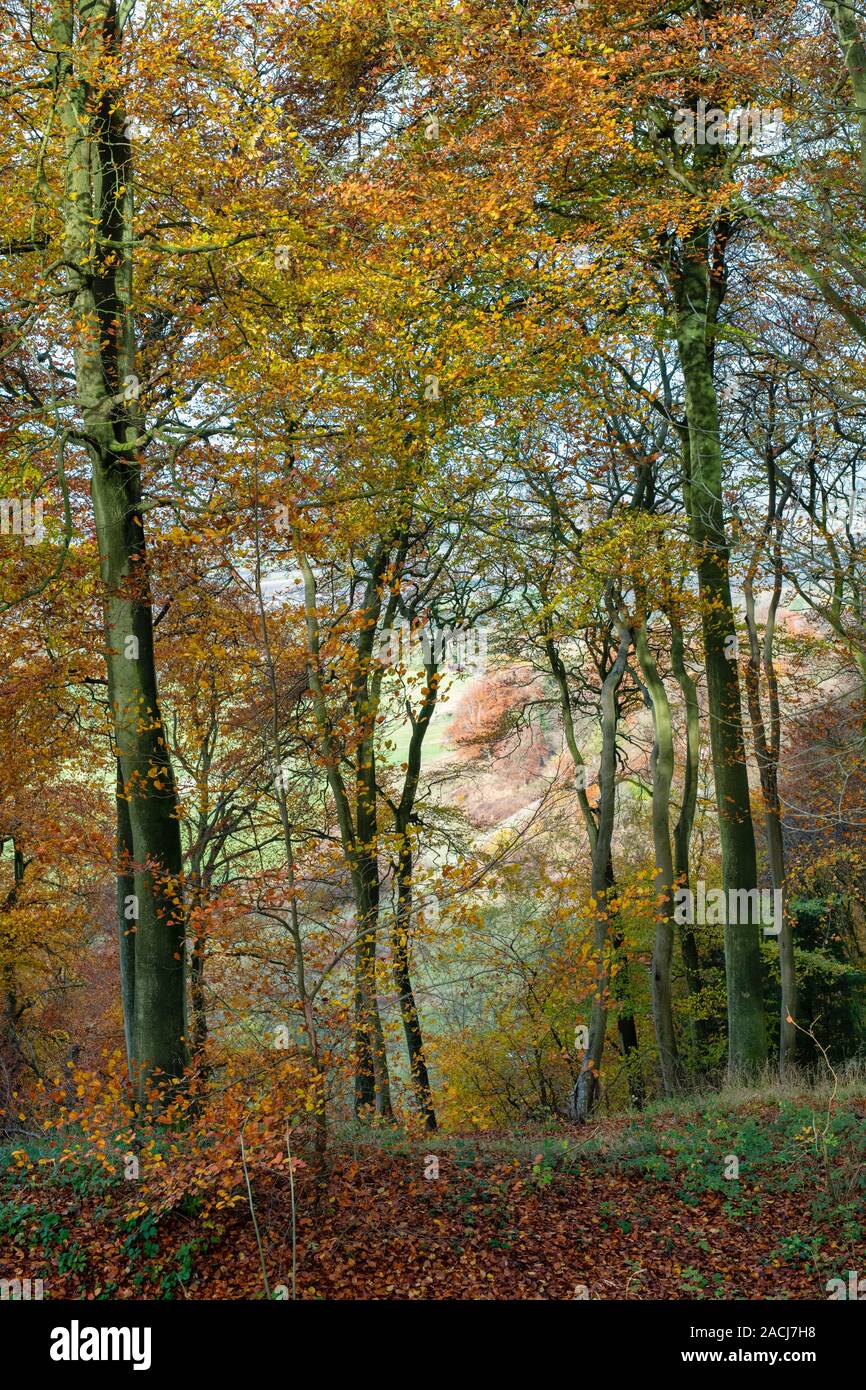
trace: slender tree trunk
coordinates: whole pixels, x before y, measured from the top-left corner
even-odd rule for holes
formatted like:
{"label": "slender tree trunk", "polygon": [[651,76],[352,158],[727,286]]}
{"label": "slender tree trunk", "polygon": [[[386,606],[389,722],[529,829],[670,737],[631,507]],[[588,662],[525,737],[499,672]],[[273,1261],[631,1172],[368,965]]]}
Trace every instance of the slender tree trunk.
{"label": "slender tree trunk", "polygon": [[[366,694],[377,610],[371,615],[381,573],[375,565],[364,606],[367,625],[360,639],[354,693],[355,716],[362,720],[362,733],[356,757],[356,808],[354,821],[348,795],[340,769],[340,748],[335,737],[320,676],[320,638],[315,577],[298,530],[294,532],[296,554],[303,579],[309,685],[330,789],[334,798],[344,858],[350,872],[355,910],[354,1047],[355,1055],[354,1101],[356,1115],[367,1115],[375,1111],[387,1118],[392,1113],[385,1041],[376,996],[376,935],[378,923],[378,852],[375,807],[376,785],[372,744],[371,703]],[[385,568],[385,557],[380,557],[381,571]]]}
{"label": "slender tree trunk", "polygon": [[[302,1013],[305,1048],[311,1067],[311,1100],[315,1123],[315,1153],[320,1177],[324,1177],[327,1149],[327,1084],[313,1006],[315,994],[308,989],[305,951],[298,905],[293,830],[286,787],[282,774],[280,735],[281,713],[278,682],[262,585],[260,534],[256,520],[256,553],[255,584],[271,704],[271,748],[275,769],[274,786],[282,833],[289,892],[289,913],[288,928],[293,950],[295,996]],[[330,734],[318,674],[319,641],[313,574],[304,556],[301,565],[304,579],[306,628],[308,644],[308,666],[316,711],[327,755],[330,751]],[[342,832],[351,829],[340,772],[335,768],[336,780],[329,781],[338,799],[339,822]],[[256,477],[256,500],[258,504],[258,477]]]}
{"label": "slender tree trunk", "polygon": [[[121,996],[127,1059],[130,1066],[134,1055],[133,1038],[135,1011],[135,975],[136,923],[133,915],[135,896],[133,836],[128,802],[124,794],[123,772],[117,759],[116,784],[117,863],[117,915]],[[130,1071],[130,1080],[134,1083],[134,1077]]]}
{"label": "slender tree trunk", "polygon": [[602,684],[601,713],[602,746],[599,773],[599,802],[596,833],[592,851],[591,890],[595,907],[592,934],[596,973],[596,982],[590,1008],[587,1047],[569,1107],[572,1117],[579,1122],[586,1122],[598,1102],[601,1064],[604,1050],[610,987],[610,957],[609,946],[610,912],[609,867],[615,812],[616,747],[618,716],[616,694],[626,668],[630,639],[621,632],[618,652]]}
{"label": "slender tree trunk", "polygon": [[[798,1006],[798,992],[792,923],[789,919],[783,833],[777,802],[774,810],[768,813],[765,819],[769,861],[773,886],[781,892],[781,929],[779,933],[780,983],[779,1062],[780,1074],[784,1080],[795,1059],[797,1047],[797,1030],[795,1026]],[[778,797],[775,775],[768,789],[769,793]]]}
{"label": "slender tree trunk", "polygon": [[[18,1088],[19,1080],[24,1063],[18,1028],[19,1011],[14,964],[14,933],[6,931],[5,947],[9,957],[3,966],[2,991],[2,1035],[0,1053],[3,1071],[4,1107],[8,1115],[15,1115],[14,1095]],[[13,837],[13,883],[0,908],[0,914],[8,913],[15,907],[25,872],[24,854]],[[0,851],[4,842],[0,840]]]}
{"label": "slender tree trunk", "polygon": [[411,982],[409,959],[414,888],[414,859],[411,827],[420,777],[423,742],[435,709],[439,682],[436,657],[425,662],[425,691],[417,716],[407,704],[411,730],[402,794],[395,813],[395,830],[397,838],[397,902],[392,935],[392,959],[416,1105],[428,1131],[436,1130],[436,1119],[419,1015]]}
{"label": "slender tree trunk", "polygon": [[418,1110],[428,1131],[434,1131],[437,1127],[419,1017],[411,981],[409,965],[409,946],[411,927],[413,889],[413,859],[411,833],[408,826],[397,832],[401,836],[397,872],[397,904],[392,935],[392,961],[409,1061],[412,1085]]}
{"label": "slender tree trunk", "polygon": [[357,933],[355,968],[355,1032],[358,1063],[355,1089],[357,1114],[372,1108],[382,1117],[389,1118],[392,1113],[386,1046],[377,997],[377,931],[379,910],[378,893],[378,865],[375,866],[375,886],[369,859],[367,855],[360,865],[361,891],[356,899]]}
{"label": "slender tree trunk", "polygon": [[[646,1097],[643,1077],[641,1071],[638,1038],[628,959],[619,918],[616,914],[611,923],[612,961],[617,963],[619,968],[613,978],[612,993],[617,1005],[617,1030],[626,1071],[630,1099],[633,1106],[639,1110],[643,1108]],[[616,885],[611,864],[608,880],[610,900],[616,897]]]}
{"label": "slender tree trunk", "polygon": [[[630,1098],[636,1108],[641,1109],[646,1098],[640,1067],[638,1037],[628,970],[628,962],[621,928],[617,920],[612,920],[610,935],[613,957],[621,967],[614,978],[613,993],[618,1005],[617,1026],[623,1058],[626,1066]],[[577,775],[577,794],[594,861],[597,851],[598,823],[588,800],[585,783],[585,765],[576,738],[566,670],[552,637],[545,634],[545,647],[551,671],[557,683],[566,741]],[[609,851],[605,872],[606,898],[611,904],[617,895],[612,855]],[[569,1112],[575,1117],[578,1112],[577,1088],[569,1101]],[[596,1024],[596,1033],[602,1025],[599,1018]]]}
{"label": "slender tree trunk", "polygon": [[[191,1045],[191,1060],[200,1077],[203,1073],[208,1031],[205,985],[205,960],[207,941],[203,932],[197,930],[194,935],[190,964]],[[206,892],[198,856],[194,855],[190,864],[190,885],[188,902],[191,918],[205,899]]]}
{"label": "slender tree trunk", "polygon": [[[681,810],[673,831],[675,881],[678,888],[689,890],[691,885],[690,866],[690,848],[696,810],[700,749],[700,711],[696,684],[686,670],[682,629],[675,617],[671,619],[672,638],[670,663],[683,696],[686,715],[685,761]],[[680,924],[679,940],[687,991],[692,1002],[699,997],[703,988],[700,957],[696,937],[689,922]],[[707,1037],[706,1020],[693,1016],[690,1020],[690,1033],[696,1056]]]}
{"label": "slender tree trunk", "polygon": [[667,1095],[674,1094],[678,1080],[678,1064],[672,1000],[673,920],[674,867],[670,833],[670,797],[674,767],[673,734],[669,701],[648,642],[646,628],[643,624],[637,631],[635,641],[636,652],[650,698],[655,734],[652,756],[652,825],[655,860],[656,922],[652,967],[652,990],[653,1014],[663,1089]]}
{"label": "slender tree trunk", "polygon": [[[781,715],[773,650],[776,617],[782,589],[782,560],[780,539],[776,523],[774,566],[774,588],[770,599],[762,644],[759,639],[754,598],[753,583],[764,541],[758,544],[744,584],[746,622],[749,640],[749,653],[746,668],[746,691],[764,805],[764,826],[772,887],[781,894],[782,916],[778,938],[780,971],[779,1071],[783,1079],[789,1071],[796,1052],[797,1034],[795,1023],[797,1007],[797,987],[792,925],[787,913],[787,887],[782,818],[778,784],[778,767],[781,744]],[[772,456],[768,459],[770,495],[767,531],[774,525],[775,499],[775,473]],[[761,694],[761,671],[765,676],[769,716],[769,732],[764,716]]]}
{"label": "slender tree trunk", "polygon": [[[386,1043],[378,1004],[377,943],[380,903],[378,798],[376,774],[375,721],[378,710],[379,680],[375,679],[371,691],[371,664],[376,632],[382,608],[381,586],[388,559],[388,549],[383,543],[375,557],[365,592],[363,611],[364,624],[357,638],[356,665],[352,691],[356,729],[360,731],[355,764],[355,819],[357,835],[358,876],[362,891],[357,905],[359,930],[356,954],[356,1014],[360,1048],[368,1052],[373,1074],[375,1107],[377,1114],[384,1118],[393,1116]],[[359,1102],[369,1104],[367,1077],[361,1080]],[[361,1043],[360,1032],[367,1033],[366,1046]]]}

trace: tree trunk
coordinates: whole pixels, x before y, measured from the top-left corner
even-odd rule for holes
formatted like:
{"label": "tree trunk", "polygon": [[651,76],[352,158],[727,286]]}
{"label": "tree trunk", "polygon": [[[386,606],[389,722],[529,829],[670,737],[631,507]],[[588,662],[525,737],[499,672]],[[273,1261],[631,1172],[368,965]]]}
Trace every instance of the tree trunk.
{"label": "tree trunk", "polygon": [[[204,1059],[208,1033],[205,985],[205,962],[207,939],[203,931],[197,929],[194,933],[190,964],[191,1048],[191,1060],[200,1078],[204,1075]],[[194,920],[195,912],[207,898],[207,892],[198,855],[194,853],[190,863],[188,899],[190,919]]]}
{"label": "tree trunk", "polygon": [[410,834],[407,827],[402,831],[397,872],[397,904],[392,935],[392,949],[393,967],[406,1043],[413,1089],[418,1110],[428,1131],[434,1131],[437,1127],[419,1017],[411,981],[409,965],[409,944],[411,928],[413,885],[413,857]]}
{"label": "tree trunk", "polygon": [[[671,647],[671,662],[673,671],[683,696],[686,714],[686,745],[682,805],[673,833],[675,882],[678,888],[690,890],[690,849],[696,809],[700,750],[700,712],[696,684],[685,668],[683,632],[676,617],[671,617],[672,640]],[[680,925],[679,940],[687,991],[691,1001],[699,996],[703,987],[699,952],[695,935],[690,924],[685,922]],[[692,1017],[690,1021],[690,1033],[696,1056],[707,1037],[706,1020]]]}
{"label": "tree trunk", "polygon": [[419,1016],[412,987],[409,963],[409,946],[412,922],[414,858],[411,827],[420,777],[423,742],[435,709],[439,682],[436,658],[434,654],[425,664],[424,696],[416,716],[407,704],[412,729],[406,760],[406,767],[401,797],[395,813],[395,830],[398,842],[396,867],[397,901],[392,938],[393,967],[403,1023],[415,1101],[427,1129],[432,1132],[437,1126]]}
{"label": "tree trunk", "polygon": [[[796,1015],[797,1005],[797,988],[792,926],[787,913],[787,887],[783,833],[778,784],[778,767],[781,744],[781,716],[773,649],[776,615],[782,592],[782,562],[779,526],[776,522],[774,565],[774,587],[767,614],[763,643],[759,641],[753,589],[753,582],[764,540],[757,545],[744,585],[747,630],[749,639],[749,653],[746,669],[746,691],[764,804],[764,824],[769,868],[773,888],[781,894],[781,929],[778,935],[780,976],[779,1071],[784,1080],[794,1059],[797,1043]],[[768,459],[770,495],[766,533],[775,523],[775,472],[771,454]],[[769,713],[769,733],[765,722],[761,695],[761,674],[762,668],[766,682]]]}
{"label": "tree trunk", "polygon": [[586,1122],[598,1102],[601,1065],[604,1051],[610,981],[610,966],[608,944],[610,923],[609,902],[609,865],[615,813],[616,744],[618,720],[616,693],[625,671],[630,643],[629,637],[621,632],[619,649],[602,685],[601,716],[602,745],[599,772],[599,802],[596,833],[592,849],[591,892],[595,906],[592,938],[596,964],[596,984],[591,1003],[587,1047],[569,1107],[572,1117],[579,1122]]}
{"label": "tree trunk", "polygon": [[157,695],[150,585],[141,512],[140,423],[137,417],[132,295],[132,170],[120,87],[91,85],[119,68],[122,46],[114,0],[93,0],[85,12],[71,5],[57,5],[53,13],[54,80],[59,111],[66,138],[66,166],[63,202],[65,263],[72,322],[75,326],[74,359],[77,401],[87,439],[102,588],[110,706],[132,841],[135,961],[130,1068],[140,1103],[146,1100],[152,1079],[181,1077],[185,1063],[185,919],[181,896],[181,845],[176,794]]}
{"label": "tree trunk", "polygon": [[667,1096],[673,1094],[678,1086],[678,1064],[672,1000],[673,918],[674,868],[670,834],[670,800],[674,763],[672,722],[669,701],[648,642],[646,628],[644,624],[636,632],[635,649],[650,698],[655,734],[652,756],[652,825],[655,861],[656,923],[652,967],[652,991],[653,1013],[663,1090]]}
{"label": "tree trunk", "polygon": [[308,678],[329,786],[333,795],[344,857],[351,878],[355,911],[354,1044],[355,1057],[354,1104],[356,1115],[367,1115],[375,1111],[386,1118],[392,1114],[385,1042],[376,995],[376,936],[378,924],[378,854],[375,798],[377,794],[372,739],[372,720],[376,715],[367,694],[367,683],[378,608],[378,585],[387,557],[383,550],[373,570],[363,608],[368,622],[359,639],[355,679],[353,684],[354,710],[362,731],[356,756],[356,802],[354,822],[345,782],[340,771],[340,750],[333,731],[320,674],[320,637],[315,576],[298,529],[294,533],[296,555],[303,579]]}
{"label": "tree trunk", "polygon": [[[629,972],[629,965],[622,932],[618,921],[615,917],[611,925],[612,960],[620,966],[614,977],[612,991],[617,1004],[617,1029],[626,1070],[629,1095],[632,1105],[639,1110],[643,1108],[646,1099],[643,1077],[641,1072],[638,1038]],[[611,865],[609,880],[609,890],[611,897],[615,896],[616,886]]]}
{"label": "tree trunk", "polygon": [[733,892],[748,892],[747,921],[724,925],[729,1040],[728,1063],[731,1077],[757,1073],[767,1059],[762,993],[759,923],[750,906],[756,901],[757,866],[743,733],[734,618],[730,587],[728,550],[722,506],[722,462],[716,394],[712,374],[711,336],[721,292],[718,282],[723,280],[724,235],[717,237],[712,284],[709,266],[709,232],[699,229],[684,240],[679,261],[669,271],[677,312],[677,341],[684,380],[689,433],[691,526],[693,538],[699,549],[698,572],[701,599],[711,745],[726,902],[731,902]]}
{"label": "tree trunk", "polygon": [[[135,1011],[135,974],[136,922],[131,914],[135,890],[133,866],[134,858],[132,830],[128,802],[124,795],[123,773],[118,759],[116,770],[117,875],[117,908],[120,980],[126,1050],[129,1066],[134,1055],[133,1038]],[[134,1078],[130,1072],[130,1080],[134,1083]]]}
{"label": "tree trunk", "polygon": [[824,0],[825,7],[833,22],[854,95],[854,108],[858,123],[860,136],[860,182],[861,194],[866,198],[866,48],[859,20],[858,9],[847,0]]}
{"label": "tree trunk", "polygon": [[[389,550],[383,543],[374,559],[364,598],[363,614],[364,624],[359,630],[352,694],[356,729],[360,735],[355,758],[355,813],[358,877],[361,893],[356,902],[358,917],[355,990],[357,1035],[367,1065],[371,1065],[376,1114],[391,1119],[392,1109],[386,1044],[378,1003],[377,970],[377,941],[380,903],[378,801],[376,773],[375,720],[378,709],[378,681],[371,698],[371,664],[376,632],[382,606],[380,587],[387,564]],[[369,1104],[369,1077],[360,1077],[355,1097],[360,1105]],[[360,1034],[366,1034],[366,1042],[362,1044]]]}
{"label": "tree trunk", "polygon": [[[9,957],[3,967],[2,990],[2,1044],[0,1048],[0,1062],[3,1072],[3,1107],[8,1115],[15,1115],[16,1109],[14,1097],[25,1062],[18,1031],[19,1011],[14,964],[14,932],[4,933]],[[0,908],[0,913],[4,914],[14,909],[24,877],[25,869],[24,854],[13,837],[13,883]],[[0,840],[0,852],[5,842]]]}

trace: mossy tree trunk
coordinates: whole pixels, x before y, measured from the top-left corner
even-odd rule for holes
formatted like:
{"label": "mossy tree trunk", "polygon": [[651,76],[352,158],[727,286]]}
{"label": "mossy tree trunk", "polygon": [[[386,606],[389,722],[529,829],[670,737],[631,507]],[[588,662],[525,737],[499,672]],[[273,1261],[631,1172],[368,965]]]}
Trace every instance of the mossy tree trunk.
{"label": "mossy tree trunk", "polygon": [[735,625],[729,575],[729,556],[722,501],[722,461],[717,398],[713,378],[713,335],[725,285],[726,225],[722,221],[713,228],[698,227],[682,239],[671,239],[667,268],[675,306],[677,343],[684,382],[689,436],[690,479],[689,496],[692,535],[697,548],[707,686],[710,737],[726,900],[736,892],[749,892],[747,921],[725,922],[725,944],[729,1046],[728,1061],[731,1076],[754,1074],[766,1061],[766,1040],[762,993],[759,922],[751,906],[756,901],[757,865],[743,732]]}
{"label": "mossy tree trunk", "polygon": [[122,38],[114,0],[91,0],[86,4],[56,4],[52,18],[54,108],[65,138],[65,179],[63,191],[64,255],[73,342],[76,402],[91,463],[91,483],[102,588],[109,699],[120,777],[118,796],[129,810],[119,814],[119,842],[131,846],[131,863],[120,872],[124,881],[132,868],[132,894],[122,892],[129,915],[120,930],[134,930],[134,982],[129,980],[130,960],[125,961],[130,1067],[140,1102],[157,1075],[178,1079],[185,1067],[185,918],[181,889],[181,843],[176,792],[158,700],[150,584],[141,507],[142,426],[139,415],[132,295],[133,173],[121,88],[114,83],[121,66]]}

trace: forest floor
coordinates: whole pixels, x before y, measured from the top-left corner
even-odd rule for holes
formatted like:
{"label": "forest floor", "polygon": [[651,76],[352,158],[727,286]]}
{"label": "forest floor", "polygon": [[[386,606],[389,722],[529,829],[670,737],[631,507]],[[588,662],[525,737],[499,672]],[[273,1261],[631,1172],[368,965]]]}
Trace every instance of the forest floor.
{"label": "forest floor", "polygon": [[[395,1130],[351,1131],[335,1136],[325,1179],[301,1162],[294,1171],[297,1297],[304,1299],[826,1299],[828,1280],[866,1269],[866,1098],[850,1094],[831,1109],[808,1098],[670,1107],[553,1131],[430,1136],[418,1142]],[[236,1173],[235,1189],[213,1202],[198,1182],[196,1195],[149,1206],[146,1193],[134,1183],[89,1180],[85,1167],[51,1171],[21,1165],[6,1149],[0,1215],[0,1277],[43,1278],[45,1298],[264,1298],[264,1265],[271,1297],[292,1297],[292,1191],[287,1162],[261,1154],[249,1164],[252,1201],[262,1245],[260,1257],[243,1173]]]}

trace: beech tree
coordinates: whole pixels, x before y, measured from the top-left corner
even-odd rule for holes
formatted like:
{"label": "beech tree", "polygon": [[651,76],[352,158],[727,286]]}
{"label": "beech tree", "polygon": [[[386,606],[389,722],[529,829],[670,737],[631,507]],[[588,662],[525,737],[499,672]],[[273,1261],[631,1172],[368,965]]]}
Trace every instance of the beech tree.
{"label": "beech tree", "polygon": [[45,112],[44,143],[62,136],[54,192],[63,245],[51,245],[68,313],[67,341],[75,372],[73,406],[79,422],[75,427],[90,460],[92,495],[102,583],[108,687],[117,755],[118,899],[124,1005],[128,1015],[129,1066],[142,1101],[154,1075],[180,1078],[186,1061],[185,934],[177,796],[159,703],[142,497],[141,467],[145,428],[138,407],[134,270],[134,169],[121,83],[124,23],[115,2],[55,6],[51,16],[48,78],[52,102]]}

